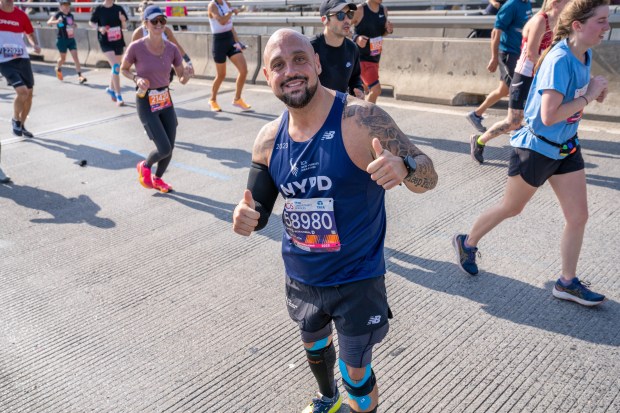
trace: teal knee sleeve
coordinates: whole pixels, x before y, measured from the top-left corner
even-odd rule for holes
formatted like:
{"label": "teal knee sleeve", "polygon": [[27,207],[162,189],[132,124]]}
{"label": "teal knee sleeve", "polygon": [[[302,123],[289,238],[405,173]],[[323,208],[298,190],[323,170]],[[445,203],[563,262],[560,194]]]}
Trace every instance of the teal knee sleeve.
{"label": "teal knee sleeve", "polygon": [[366,369],[363,379],[356,383],[350,378],[345,362],[341,358],[339,361],[339,366],[344,386],[351,399],[355,401],[362,410],[367,410],[372,404],[372,399],[370,395],[376,384],[376,378],[370,364],[366,365]]}
{"label": "teal knee sleeve", "polygon": [[120,71],[120,64],[116,63],[112,66],[112,73],[115,75],[119,75]]}

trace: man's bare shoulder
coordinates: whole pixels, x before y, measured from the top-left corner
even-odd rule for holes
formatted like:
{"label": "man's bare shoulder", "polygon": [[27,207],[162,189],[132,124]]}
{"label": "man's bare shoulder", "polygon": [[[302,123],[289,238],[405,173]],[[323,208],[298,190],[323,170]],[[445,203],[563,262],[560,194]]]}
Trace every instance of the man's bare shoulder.
{"label": "man's bare shoulder", "polygon": [[252,161],[258,163],[268,166],[277,133],[283,115],[263,126],[259,132],[254,143],[252,154]]}

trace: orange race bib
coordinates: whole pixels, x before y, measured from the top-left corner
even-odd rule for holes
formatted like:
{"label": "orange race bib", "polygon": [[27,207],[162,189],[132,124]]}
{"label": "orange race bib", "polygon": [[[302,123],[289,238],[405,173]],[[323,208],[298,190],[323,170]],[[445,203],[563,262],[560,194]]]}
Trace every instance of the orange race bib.
{"label": "orange race bib", "polygon": [[381,54],[382,50],[382,42],[383,40],[381,36],[369,39],[370,55],[372,56],[376,56]]}
{"label": "orange race bib", "polygon": [[151,110],[151,112],[155,112],[172,106],[171,98],[168,89],[160,91],[156,90],[150,90],[148,95],[149,103]]}

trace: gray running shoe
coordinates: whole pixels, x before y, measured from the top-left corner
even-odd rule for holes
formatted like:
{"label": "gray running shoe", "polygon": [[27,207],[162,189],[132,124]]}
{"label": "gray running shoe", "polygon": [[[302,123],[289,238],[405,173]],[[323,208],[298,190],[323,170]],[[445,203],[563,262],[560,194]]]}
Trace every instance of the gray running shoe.
{"label": "gray running shoe", "polygon": [[483,152],[484,150],[484,146],[480,145],[477,141],[480,135],[474,134],[470,136],[470,152],[471,156],[473,159],[481,164],[484,162]]}
{"label": "gray running shoe", "polygon": [[0,168],[0,184],[2,184],[11,182],[11,178],[4,173],[1,167]]}
{"label": "gray running shoe", "polygon": [[476,111],[473,111],[466,114],[467,119],[475,129],[482,133],[486,132],[487,128],[482,125],[482,120],[483,120],[482,116],[478,116],[475,112]]}
{"label": "gray running shoe", "polygon": [[17,136],[22,136],[23,132],[22,131],[22,127],[21,122],[14,119],[12,119],[12,130],[14,135]]}

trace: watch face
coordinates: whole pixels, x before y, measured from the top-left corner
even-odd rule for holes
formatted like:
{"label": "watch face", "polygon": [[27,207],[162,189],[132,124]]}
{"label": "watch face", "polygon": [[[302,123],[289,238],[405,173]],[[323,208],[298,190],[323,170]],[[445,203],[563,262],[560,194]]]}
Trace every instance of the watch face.
{"label": "watch face", "polygon": [[407,168],[410,173],[415,171],[417,167],[417,164],[414,158],[408,155],[409,156],[404,157],[403,159],[405,164]]}

